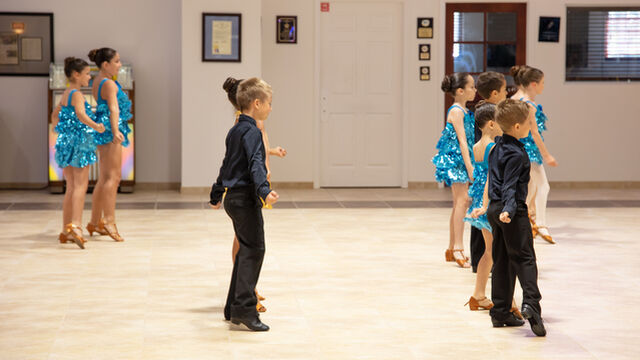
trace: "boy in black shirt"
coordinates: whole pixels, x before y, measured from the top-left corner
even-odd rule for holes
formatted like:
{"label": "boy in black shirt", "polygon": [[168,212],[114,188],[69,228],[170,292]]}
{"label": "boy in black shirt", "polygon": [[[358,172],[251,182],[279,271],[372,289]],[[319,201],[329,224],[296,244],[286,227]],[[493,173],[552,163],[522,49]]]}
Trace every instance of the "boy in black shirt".
{"label": "boy in black shirt", "polygon": [[546,336],[546,331],[543,324],[540,304],[541,296],[537,283],[537,266],[526,202],[530,172],[530,161],[522,143],[518,139],[526,137],[530,129],[528,104],[520,101],[508,99],[498,103],[496,110],[496,120],[504,132],[504,136],[496,137],[496,144],[489,156],[488,195],[490,201],[487,214],[494,238],[492,251],[494,266],[492,277],[492,299],[494,306],[490,311],[493,327],[512,326],[522,326],[524,322],[518,319],[510,312],[514,289],[516,274],[520,282],[523,292],[522,316],[529,321],[532,331],[538,336]]}
{"label": "boy in black shirt", "polygon": [[265,151],[261,133],[256,124],[256,120],[266,120],[271,110],[272,91],[270,86],[261,79],[251,78],[240,83],[237,92],[237,101],[242,111],[237,124],[232,127],[226,138],[226,153],[217,181],[213,184],[210,196],[210,206],[215,209],[220,208],[222,198],[226,191],[224,203],[225,210],[233,222],[234,230],[239,242],[240,247],[235,259],[230,287],[224,311],[225,319],[237,325],[241,324],[253,331],[268,331],[269,327],[260,321],[256,308],[257,301],[255,289],[259,276],[265,251],[263,221],[261,209],[264,203],[273,204],[278,201],[278,194],[270,189],[265,164]]}

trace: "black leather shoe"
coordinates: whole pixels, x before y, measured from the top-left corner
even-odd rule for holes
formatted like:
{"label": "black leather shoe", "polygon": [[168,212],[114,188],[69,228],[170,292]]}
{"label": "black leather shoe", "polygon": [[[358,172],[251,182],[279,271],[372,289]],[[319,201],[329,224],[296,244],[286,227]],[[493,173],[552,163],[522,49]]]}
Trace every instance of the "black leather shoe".
{"label": "black leather shoe", "polygon": [[258,317],[254,318],[250,318],[252,319],[244,318],[231,318],[231,323],[235,324],[236,325],[243,325],[247,328],[252,331],[268,331],[270,328],[266,324],[262,323],[260,319]]}
{"label": "black leather shoe", "polygon": [[524,321],[517,318],[513,313],[509,313],[509,316],[504,320],[499,320],[492,317],[491,320],[494,328],[495,327],[505,327],[505,326],[509,327],[520,326],[524,325]]}
{"label": "black leather shoe", "polygon": [[546,332],[541,315],[531,306],[527,304],[524,304],[521,312],[524,318],[528,320],[530,324],[532,330],[535,335],[540,336],[546,336]]}

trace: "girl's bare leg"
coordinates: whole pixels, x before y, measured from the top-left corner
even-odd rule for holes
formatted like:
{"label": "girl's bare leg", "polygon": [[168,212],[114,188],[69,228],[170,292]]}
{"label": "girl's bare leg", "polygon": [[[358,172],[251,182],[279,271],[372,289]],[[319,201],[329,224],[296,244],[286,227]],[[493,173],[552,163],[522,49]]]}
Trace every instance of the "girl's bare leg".
{"label": "girl's bare leg", "polygon": [[474,293],[473,297],[477,299],[482,299],[486,297],[486,287],[493,263],[492,258],[492,244],[493,240],[492,233],[486,229],[482,229],[482,233],[484,238],[485,244],[485,251],[478,264],[477,270],[477,274]]}
{"label": "girl's bare leg", "polygon": [[72,200],[74,184],[74,175],[72,171],[73,167],[68,166],[63,169],[63,175],[66,181],[66,188],[63,203],[63,219],[62,224],[63,234],[65,231],[65,226],[72,222],[72,211],[73,205]]}

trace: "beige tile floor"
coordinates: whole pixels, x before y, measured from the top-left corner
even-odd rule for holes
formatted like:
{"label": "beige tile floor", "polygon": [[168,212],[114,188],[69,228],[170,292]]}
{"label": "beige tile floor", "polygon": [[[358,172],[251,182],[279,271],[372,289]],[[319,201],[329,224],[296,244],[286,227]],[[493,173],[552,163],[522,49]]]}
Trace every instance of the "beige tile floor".
{"label": "beige tile floor", "polygon": [[[640,355],[638,301],[640,297],[640,208],[549,208],[550,227],[559,244],[553,246],[536,240],[544,314],[549,336],[536,339],[527,326],[514,329],[492,329],[487,312],[471,312],[463,306],[472,291],[475,278],[471,272],[444,262],[443,253],[448,237],[448,208],[402,209],[278,209],[265,211],[267,253],[259,286],[269,311],[261,318],[273,328],[267,333],[231,331],[221,315],[231,270],[230,249],[233,235],[230,222],[222,210],[120,210],[118,224],[127,242],[117,244],[105,238],[92,238],[85,251],[55,242],[62,215],[57,211],[0,211],[0,360],[29,359],[637,359]],[[359,190],[332,189],[328,190],[281,190],[283,201],[412,200],[449,200],[446,190],[367,189]],[[553,190],[551,200],[613,199],[640,200],[639,190]],[[167,191],[120,195],[119,202],[206,200],[206,195],[184,195]],[[61,196],[35,191],[1,191],[0,202],[60,202]]]}

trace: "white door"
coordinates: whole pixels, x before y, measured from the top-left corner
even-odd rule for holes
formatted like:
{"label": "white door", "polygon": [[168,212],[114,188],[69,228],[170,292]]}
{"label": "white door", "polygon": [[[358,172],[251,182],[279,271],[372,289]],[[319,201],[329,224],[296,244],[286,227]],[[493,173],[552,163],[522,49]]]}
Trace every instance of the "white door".
{"label": "white door", "polygon": [[351,187],[366,186],[401,186],[402,176],[401,160],[402,112],[402,8],[400,3],[372,2],[330,2],[330,11],[320,13],[321,43],[320,69],[321,123],[320,157],[321,165],[320,186],[330,187],[341,186]]}

